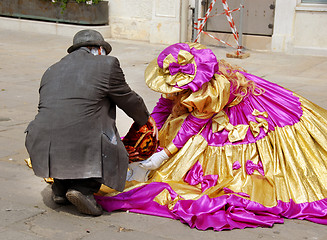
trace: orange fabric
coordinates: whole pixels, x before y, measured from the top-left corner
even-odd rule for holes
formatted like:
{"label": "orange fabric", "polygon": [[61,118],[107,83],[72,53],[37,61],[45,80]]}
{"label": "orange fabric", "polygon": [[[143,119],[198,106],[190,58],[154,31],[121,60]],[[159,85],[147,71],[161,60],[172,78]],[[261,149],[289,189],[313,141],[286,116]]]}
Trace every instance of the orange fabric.
{"label": "orange fabric", "polygon": [[153,154],[154,154],[157,149],[158,145],[158,140],[154,137],[153,136],[153,130],[152,126],[148,123],[140,127],[135,123],[134,122],[126,135],[122,140],[128,153],[129,153],[129,161],[132,162],[140,161],[144,160],[148,158]]}

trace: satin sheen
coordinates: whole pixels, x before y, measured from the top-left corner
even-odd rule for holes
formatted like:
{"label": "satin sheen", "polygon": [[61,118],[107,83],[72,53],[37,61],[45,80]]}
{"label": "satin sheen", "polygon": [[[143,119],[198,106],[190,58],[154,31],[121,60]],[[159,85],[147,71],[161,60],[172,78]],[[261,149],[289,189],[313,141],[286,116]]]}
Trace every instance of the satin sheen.
{"label": "satin sheen", "polygon": [[[283,218],[305,219],[314,222],[327,225],[327,111],[296,94],[282,87],[250,74],[241,72],[246,78],[254,81],[258,86],[266,90],[264,94],[257,96],[251,94],[235,105],[231,104],[233,96],[231,84],[222,76],[214,76],[220,84],[207,82],[209,95],[189,95],[185,103],[193,112],[176,117],[171,116],[172,101],[161,97],[152,115],[158,124],[161,148],[173,143],[178,152],[157,170],[151,173],[147,183],[128,182],[123,194],[103,186],[96,200],[108,211],[123,210],[177,219],[193,228],[218,230],[251,227],[269,227],[276,223],[283,223]],[[223,112],[229,124],[234,127],[242,125],[249,126],[244,134],[238,133],[239,139],[233,142],[228,136],[233,128],[223,127],[220,120],[216,126],[213,120],[216,115]]]}

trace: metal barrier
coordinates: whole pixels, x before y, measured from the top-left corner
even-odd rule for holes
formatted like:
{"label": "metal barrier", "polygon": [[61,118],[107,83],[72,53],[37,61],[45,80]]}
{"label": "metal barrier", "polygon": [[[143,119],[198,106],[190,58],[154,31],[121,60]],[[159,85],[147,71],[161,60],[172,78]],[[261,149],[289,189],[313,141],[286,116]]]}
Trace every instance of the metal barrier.
{"label": "metal barrier", "polygon": [[[243,48],[242,43],[242,28],[244,1],[245,0],[241,0],[240,6],[239,8],[230,10],[229,6],[228,5],[227,0],[222,0],[223,8],[224,6],[224,11],[221,13],[214,15],[210,16],[210,14],[217,0],[212,0],[204,17],[202,18],[198,18],[197,22],[195,24],[194,29],[198,31],[195,39],[194,42],[198,42],[200,37],[201,33],[205,34],[214,39],[233,48],[236,48],[231,45],[231,44],[224,41],[216,37],[205,31],[204,32],[204,27],[208,19],[208,18],[219,15],[226,15],[227,20],[230,26],[231,30],[232,33],[237,46],[236,49],[236,53],[234,54],[227,54],[227,57],[231,57],[242,58],[250,56],[248,55],[250,54],[245,54],[242,52]],[[238,32],[234,21],[231,13],[236,11],[240,11],[240,21],[239,32]]]}

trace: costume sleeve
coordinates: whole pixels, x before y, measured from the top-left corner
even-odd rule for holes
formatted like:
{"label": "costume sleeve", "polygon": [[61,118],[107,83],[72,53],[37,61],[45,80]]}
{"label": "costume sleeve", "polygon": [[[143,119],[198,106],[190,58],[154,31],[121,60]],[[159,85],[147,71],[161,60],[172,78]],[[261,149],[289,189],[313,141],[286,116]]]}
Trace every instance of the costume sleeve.
{"label": "costume sleeve", "polygon": [[217,75],[208,83],[203,85],[199,91],[193,93],[181,102],[189,109],[190,113],[184,121],[176,136],[170,144],[166,147],[172,154],[177,152],[192,136],[200,132],[201,130],[210,119],[214,115],[223,109],[228,102],[230,93],[230,83],[224,76]]}
{"label": "costume sleeve", "polygon": [[158,129],[159,131],[167,119],[170,114],[171,114],[173,105],[173,101],[162,96],[161,96],[159,100],[154,108],[152,113],[151,114],[151,115],[154,119],[156,123]]}
{"label": "costume sleeve", "polygon": [[128,84],[126,83],[124,75],[117,58],[113,58],[113,64],[111,67],[109,86],[109,98],[121,109],[139,125],[143,125],[147,122],[150,115],[144,102],[142,98],[130,88]]}

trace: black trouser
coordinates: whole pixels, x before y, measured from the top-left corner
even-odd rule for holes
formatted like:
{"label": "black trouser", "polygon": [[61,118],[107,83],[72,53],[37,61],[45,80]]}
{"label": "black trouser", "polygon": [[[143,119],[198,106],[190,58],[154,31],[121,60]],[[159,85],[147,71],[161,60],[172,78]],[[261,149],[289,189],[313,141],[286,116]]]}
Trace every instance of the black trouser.
{"label": "black trouser", "polygon": [[78,191],[85,195],[89,195],[98,192],[102,184],[98,181],[101,179],[92,178],[88,178],[86,179],[54,179],[54,181],[52,185],[52,190],[55,195],[60,196],[65,196],[68,189],[73,189]]}

